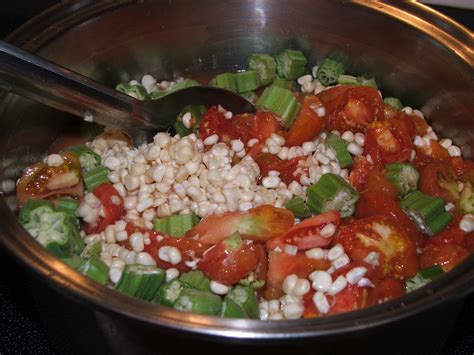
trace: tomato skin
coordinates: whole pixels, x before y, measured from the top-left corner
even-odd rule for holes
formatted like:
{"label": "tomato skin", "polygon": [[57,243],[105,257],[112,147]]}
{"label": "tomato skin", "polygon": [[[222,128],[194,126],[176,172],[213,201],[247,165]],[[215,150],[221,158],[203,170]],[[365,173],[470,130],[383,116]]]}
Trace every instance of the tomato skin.
{"label": "tomato skin", "polygon": [[219,215],[211,215],[201,220],[199,224],[186,233],[186,236],[191,237],[198,235],[201,242],[212,244],[216,244],[236,232],[239,232],[242,238],[265,241],[283,233],[292,227],[294,223],[294,216],[292,212],[286,209],[273,207],[272,205],[262,205],[244,212],[230,212]]}
{"label": "tomato skin", "polygon": [[417,135],[422,137],[423,136],[427,133],[428,133],[429,126],[427,122],[421,117],[416,114],[412,114],[408,116],[410,117],[410,118],[413,122],[415,126],[416,132]]}
{"label": "tomato skin", "polygon": [[395,199],[392,198],[383,193],[371,191],[362,192],[356,205],[355,216],[359,219],[375,216],[384,216],[390,218],[397,226],[401,228],[410,239],[415,243],[418,248],[425,244],[423,235],[412,221],[403,211]]}
{"label": "tomato skin", "polygon": [[317,95],[324,104],[326,111],[326,116],[329,130],[336,130],[343,132],[348,130],[354,132],[364,132],[368,124],[374,120],[380,120],[384,119],[384,104],[379,94],[374,88],[363,86],[356,87],[346,86],[336,86],[336,87],[325,90]]}
{"label": "tomato skin", "polygon": [[298,247],[298,250],[305,250],[318,247],[323,247],[330,244],[332,237],[322,237],[320,234],[321,229],[328,224],[331,223],[335,225],[336,229],[339,224],[340,218],[340,213],[336,211],[330,211],[325,213],[306,219],[300,223],[295,225],[282,235],[269,240],[266,244],[267,250],[273,250],[278,247],[282,250],[286,244],[294,245]]}
{"label": "tomato skin", "polygon": [[325,121],[316,114],[315,110],[323,105],[319,97],[312,95],[308,95],[304,97],[301,109],[297,115],[294,123],[290,129],[286,138],[285,146],[289,147],[302,145],[304,142],[311,141],[323,131],[325,127]]}
{"label": "tomato skin", "polygon": [[61,155],[64,161],[63,165],[57,166],[49,166],[44,162],[35,163],[25,168],[20,178],[17,183],[16,190],[18,205],[21,206],[25,203],[27,199],[43,199],[51,196],[62,195],[68,195],[81,198],[84,192],[84,188],[80,163],[76,156],[68,152]]}
{"label": "tomato skin", "polygon": [[369,289],[368,296],[368,304],[376,304],[400,297],[406,294],[406,290],[404,281],[389,277],[381,280],[374,280],[374,288]]}
{"label": "tomato skin", "polygon": [[383,165],[389,163],[408,161],[411,154],[415,129],[412,121],[403,112],[396,117],[381,121],[377,121],[373,122],[367,127],[365,139],[364,155],[370,154],[374,163]]}
{"label": "tomato skin", "polygon": [[342,244],[346,252],[354,262],[363,263],[365,258],[369,252],[374,251],[379,252],[379,265],[378,270],[380,278],[387,277],[405,278],[413,276],[419,268],[415,244],[399,227],[388,218],[384,216],[374,216],[358,220],[348,227],[340,230],[340,232],[333,242]]}
{"label": "tomato skin", "polygon": [[419,187],[420,191],[431,196],[443,198],[445,201],[455,203],[459,198],[459,192],[456,180],[456,175],[453,169],[447,165],[437,161],[433,161],[423,168],[420,175]]}
{"label": "tomato skin", "polygon": [[270,137],[272,133],[275,133],[281,129],[281,127],[277,119],[273,113],[269,112],[258,111],[254,117],[250,130],[250,134],[251,138],[257,139],[261,142],[263,142]]}
{"label": "tomato skin", "polygon": [[[124,212],[124,208],[123,199],[115,188],[109,183],[103,183],[94,189],[93,193],[100,201],[102,205],[105,215],[104,217],[99,217],[98,223],[94,225],[88,224],[84,226],[86,230],[87,234],[99,233],[105,230],[107,226],[113,223],[118,220],[122,217]],[[120,203],[113,203],[118,201]]]}
{"label": "tomato skin", "polygon": [[[181,272],[191,271],[191,267],[187,266],[185,262],[192,262],[196,258],[201,258],[203,254],[211,245],[206,244],[190,238],[182,238],[167,236],[167,235],[140,227],[132,223],[127,223],[126,230],[129,236],[134,232],[149,233],[150,244],[144,244],[144,251],[150,254],[160,268],[166,269],[174,267]],[[158,253],[159,249],[164,246],[172,246],[177,248],[180,252],[183,260],[179,264],[174,265],[159,258]],[[131,250],[131,248],[128,241],[119,243],[119,244]]]}
{"label": "tomato skin", "polygon": [[469,160],[464,160],[463,158],[459,157],[448,157],[444,159],[444,162],[451,166],[456,173],[458,177],[462,177],[464,175],[474,171],[474,162]]}
{"label": "tomato skin", "polygon": [[281,252],[269,251],[268,256],[268,269],[265,293],[265,298],[269,300],[272,299],[277,299],[283,295],[282,286],[284,280],[288,275],[295,274],[301,278],[308,278],[309,274],[316,270],[325,270],[330,267],[330,262],[327,260],[317,260],[308,258],[305,254],[299,253],[296,255],[291,255]]}
{"label": "tomato skin", "polygon": [[211,135],[216,134],[220,135],[225,133],[230,130],[230,121],[226,120],[224,113],[220,112],[216,106],[211,106],[208,110],[203,116],[199,129],[199,135],[202,140],[204,140]]}
{"label": "tomato skin", "polygon": [[441,246],[431,243],[429,243],[424,249],[420,257],[420,268],[426,268],[435,265],[441,266],[446,273],[451,270],[469,256],[469,253],[467,249],[461,246],[454,244],[449,244]]}
{"label": "tomato skin", "polygon": [[353,166],[349,175],[349,181],[351,185],[355,187],[358,192],[362,191],[366,189],[366,185],[369,177],[369,174],[373,166],[364,156],[359,156],[355,158],[355,162]]}
{"label": "tomato skin", "polygon": [[398,191],[395,185],[391,182],[385,177],[385,171],[381,168],[375,165],[370,171],[368,177],[366,187],[368,191],[376,192],[380,192],[395,200],[398,195]]}
{"label": "tomato skin", "polygon": [[455,215],[453,219],[450,224],[441,231],[441,232],[434,236],[430,237],[429,242],[430,243],[441,247],[445,245],[452,244],[458,245],[460,246],[464,246],[465,237],[468,233],[463,231],[458,227],[462,217],[459,215]]}
{"label": "tomato skin", "polygon": [[250,272],[256,268],[260,258],[259,248],[251,241],[243,241],[238,248],[234,248],[228,245],[227,240],[224,240],[208,251],[198,263],[198,269],[211,279],[225,285],[232,285],[238,282]]}

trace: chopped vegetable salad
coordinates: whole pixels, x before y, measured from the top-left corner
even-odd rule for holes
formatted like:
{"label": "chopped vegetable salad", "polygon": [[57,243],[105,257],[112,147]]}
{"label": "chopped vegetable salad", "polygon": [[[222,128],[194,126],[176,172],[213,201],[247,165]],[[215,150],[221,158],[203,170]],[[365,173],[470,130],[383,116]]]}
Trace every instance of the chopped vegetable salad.
{"label": "chopped vegetable salad", "polygon": [[[474,162],[461,158],[461,150],[448,138],[438,139],[420,111],[402,105],[398,98],[381,96],[374,78],[348,75],[350,64],[345,57],[327,57],[309,71],[307,59],[300,50],[286,50],[274,57],[267,54],[252,54],[246,71],[216,75],[208,84],[237,92],[255,103],[258,113],[235,115],[224,107],[186,106],[177,117],[172,133],[159,131],[152,142],[135,147],[125,134],[108,129],[91,141],[62,149],[27,167],[16,184],[20,221],[29,234],[53,254],[86,276],[121,293],[178,310],[215,316],[269,320],[317,317],[355,310],[386,301],[417,289],[456,266],[474,250]],[[157,99],[173,91],[200,83],[191,79],[158,82],[152,75],[144,75],[141,80],[117,84],[117,89],[139,99]]]}

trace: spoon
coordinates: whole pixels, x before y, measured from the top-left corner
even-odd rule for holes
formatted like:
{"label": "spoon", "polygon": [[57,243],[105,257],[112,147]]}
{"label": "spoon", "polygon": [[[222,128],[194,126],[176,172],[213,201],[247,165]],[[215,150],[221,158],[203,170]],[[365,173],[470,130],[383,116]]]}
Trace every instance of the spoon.
{"label": "spoon", "polygon": [[136,144],[141,144],[159,131],[169,130],[183,106],[201,104],[208,106],[219,104],[227,110],[235,113],[256,112],[253,104],[237,94],[228,90],[213,87],[199,86],[185,88],[168,94],[158,99],[142,101],[103,85],[84,76],[0,40],[0,88],[83,118],[88,121],[93,121],[103,125],[122,130],[129,134]]}

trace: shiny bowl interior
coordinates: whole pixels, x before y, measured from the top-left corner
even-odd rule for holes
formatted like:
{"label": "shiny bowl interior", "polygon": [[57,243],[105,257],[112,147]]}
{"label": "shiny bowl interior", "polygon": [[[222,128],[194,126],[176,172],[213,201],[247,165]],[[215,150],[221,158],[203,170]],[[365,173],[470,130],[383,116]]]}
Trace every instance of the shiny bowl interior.
{"label": "shiny bowl interior", "polygon": [[[158,79],[167,79],[178,76],[208,76],[217,71],[243,69],[248,55],[256,52],[277,53],[288,46],[303,50],[312,64],[335,50],[347,53],[352,57],[352,72],[376,76],[380,89],[386,94],[400,97],[402,102],[423,111],[436,131],[450,138],[462,148],[467,158],[474,158],[474,131],[472,123],[474,108],[473,35],[454,22],[422,5],[415,3],[314,1],[310,0],[280,1],[251,0],[195,1],[83,1],[59,4],[27,23],[10,36],[8,41],[113,87],[120,81],[134,79],[151,72]],[[0,194],[0,243],[46,284],[61,294],[106,314],[117,314],[137,321],[196,334],[238,339],[283,339],[343,333],[370,328],[415,314],[447,300],[461,298],[474,289],[474,260],[472,256],[456,269],[428,286],[399,299],[355,312],[319,319],[273,322],[221,319],[191,314],[185,314],[129,298],[85,278],[48,254],[24,231],[9,208],[13,201],[10,194]],[[0,180],[16,179],[24,167],[44,154],[59,135],[91,130],[90,124],[12,94],[3,93],[0,98]]]}

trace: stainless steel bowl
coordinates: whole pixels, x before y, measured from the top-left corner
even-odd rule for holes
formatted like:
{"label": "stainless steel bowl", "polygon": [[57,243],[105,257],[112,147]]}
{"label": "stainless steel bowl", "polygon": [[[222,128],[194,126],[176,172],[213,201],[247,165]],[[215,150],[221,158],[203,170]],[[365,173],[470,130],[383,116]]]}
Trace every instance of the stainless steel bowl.
{"label": "stainless steel bowl", "polygon": [[[145,73],[154,73],[160,80],[174,76],[207,75],[217,71],[244,68],[247,56],[255,52],[276,53],[287,46],[303,50],[313,63],[333,51],[343,51],[353,58],[353,71],[375,76],[384,94],[398,96],[405,103],[422,109],[436,130],[462,147],[467,158],[474,156],[472,113],[474,109],[473,37],[471,33],[451,20],[418,3],[355,1],[351,2],[302,0],[284,1],[255,0],[145,1],[118,0],[102,1],[83,0],[58,4],[27,23],[11,35],[8,41],[111,86],[122,80],[136,78]],[[410,347],[427,351],[438,348],[455,319],[463,298],[474,289],[474,260],[472,256],[453,271],[424,288],[402,298],[359,311],[325,318],[274,322],[222,319],[177,312],[130,298],[95,283],[74,271],[44,251],[22,228],[8,206],[13,200],[6,192],[0,198],[0,242],[29,272],[33,291],[42,317],[59,350],[81,352],[145,353],[158,351],[169,353],[191,346],[210,352],[214,350],[233,352],[255,346],[263,353],[273,346],[297,348],[304,352],[336,353],[340,350],[364,348],[364,352],[405,353],[410,339],[417,342]],[[90,124],[78,120],[74,122],[63,114],[15,95],[3,93],[0,97],[0,180],[16,179],[25,165],[43,155],[58,136],[91,130]],[[429,334],[423,339],[415,330],[422,326]]]}

